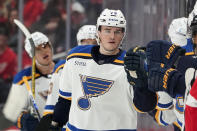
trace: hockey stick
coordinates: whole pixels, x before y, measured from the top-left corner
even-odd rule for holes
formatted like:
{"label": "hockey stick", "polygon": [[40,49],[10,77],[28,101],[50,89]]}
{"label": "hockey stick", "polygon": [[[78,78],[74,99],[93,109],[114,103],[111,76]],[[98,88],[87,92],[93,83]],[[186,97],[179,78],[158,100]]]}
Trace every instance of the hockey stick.
{"label": "hockey stick", "polygon": [[32,48],[31,47],[32,51],[32,91],[34,98],[35,96],[35,47],[34,42],[29,31],[28,30],[19,20],[15,19],[14,18],[14,23],[18,26],[25,35],[27,39],[28,39],[30,43]]}
{"label": "hockey stick", "polygon": [[33,105],[35,111],[38,117],[38,121],[40,121],[41,118],[39,113],[38,108],[33,96],[30,85],[29,84],[26,76],[24,76],[23,79],[24,82],[28,91],[31,101]]}
{"label": "hockey stick", "polygon": [[[30,96],[31,102],[32,100],[32,105],[34,109],[37,114],[39,121],[40,119],[40,115],[38,111],[38,107],[37,107],[34,99],[35,97],[35,47],[34,42],[29,31],[28,30],[19,20],[15,19],[14,18],[14,23],[18,26],[25,35],[26,37],[29,41],[31,45],[32,49],[32,91],[30,90],[28,90]],[[30,87],[28,83],[27,83],[29,87]],[[24,81],[25,83],[25,78]]]}

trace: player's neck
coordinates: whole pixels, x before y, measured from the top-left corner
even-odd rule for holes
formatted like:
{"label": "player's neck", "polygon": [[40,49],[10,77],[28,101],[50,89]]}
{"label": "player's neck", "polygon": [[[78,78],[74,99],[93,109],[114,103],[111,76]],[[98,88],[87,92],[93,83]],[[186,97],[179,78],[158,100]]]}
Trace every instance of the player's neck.
{"label": "player's neck", "polygon": [[49,65],[41,65],[38,63],[36,63],[36,66],[37,68],[41,73],[45,75],[50,74],[52,73],[55,65],[56,64],[52,61]]}
{"label": "player's neck", "polygon": [[111,51],[106,50],[100,46],[99,52],[104,55],[114,55],[118,54],[120,50],[118,49]]}

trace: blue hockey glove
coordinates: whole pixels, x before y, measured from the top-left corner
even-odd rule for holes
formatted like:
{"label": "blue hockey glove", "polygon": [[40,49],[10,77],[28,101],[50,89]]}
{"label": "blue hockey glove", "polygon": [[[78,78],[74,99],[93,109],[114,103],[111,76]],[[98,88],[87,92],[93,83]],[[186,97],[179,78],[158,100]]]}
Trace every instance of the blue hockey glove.
{"label": "blue hockey glove", "polygon": [[180,56],[184,56],[185,53],[185,49],[182,48],[173,44],[172,44],[167,41],[161,40],[156,40],[149,42],[147,46],[146,51],[147,59],[148,69],[152,68],[152,65],[153,67],[155,63],[162,63],[168,66],[173,68],[176,67],[177,62],[176,62],[179,57]]}
{"label": "blue hockey glove", "polygon": [[25,112],[22,112],[17,121],[17,127],[21,129],[23,131],[34,131],[38,123],[38,119],[34,117],[34,116],[29,113]]}
{"label": "blue hockey glove", "polygon": [[147,85],[147,73],[145,69],[146,67],[146,63],[145,48],[143,47],[135,47],[137,48],[132,48],[128,50],[125,57],[124,58],[124,62],[125,70],[127,74],[127,78],[130,84],[136,87],[146,87]]}
{"label": "blue hockey glove", "polygon": [[154,92],[160,91],[164,91],[168,93],[171,97],[175,97],[176,93],[176,90],[179,85],[178,83],[179,83],[182,77],[182,73],[181,73],[175,69],[171,68],[163,67],[154,66],[156,67],[151,68],[148,73],[148,86],[149,90],[153,91]]}

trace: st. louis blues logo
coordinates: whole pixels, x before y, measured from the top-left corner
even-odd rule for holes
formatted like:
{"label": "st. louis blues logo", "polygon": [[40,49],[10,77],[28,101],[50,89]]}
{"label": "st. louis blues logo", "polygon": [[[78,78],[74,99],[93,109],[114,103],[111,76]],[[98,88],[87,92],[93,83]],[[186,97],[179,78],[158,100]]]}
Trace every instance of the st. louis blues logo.
{"label": "st. louis blues logo", "polygon": [[114,82],[115,81],[103,79],[89,76],[81,75],[80,76],[80,77],[82,85],[84,96],[80,97],[78,100],[78,104],[79,108],[83,110],[87,110],[89,109],[91,104],[90,99],[92,97],[97,97],[104,94],[109,91],[109,90],[113,84]]}

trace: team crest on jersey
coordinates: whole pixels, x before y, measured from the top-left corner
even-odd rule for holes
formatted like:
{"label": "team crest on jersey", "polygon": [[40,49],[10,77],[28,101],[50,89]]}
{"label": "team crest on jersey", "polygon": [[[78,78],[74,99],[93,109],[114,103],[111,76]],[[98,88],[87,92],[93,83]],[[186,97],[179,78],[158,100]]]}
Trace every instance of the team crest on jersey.
{"label": "team crest on jersey", "polygon": [[80,77],[82,85],[84,96],[80,97],[78,100],[78,105],[80,109],[84,110],[88,110],[91,106],[90,98],[95,97],[97,97],[104,94],[109,91],[109,90],[113,84],[114,82],[115,81],[103,79],[89,76],[84,75],[80,75]]}

